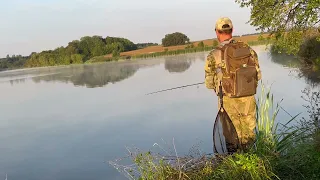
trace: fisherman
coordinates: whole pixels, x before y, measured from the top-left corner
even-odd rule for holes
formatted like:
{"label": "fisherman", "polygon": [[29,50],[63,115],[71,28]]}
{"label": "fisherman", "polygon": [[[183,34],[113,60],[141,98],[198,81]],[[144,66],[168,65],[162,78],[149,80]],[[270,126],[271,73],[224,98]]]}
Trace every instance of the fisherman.
{"label": "fisherman", "polygon": [[[254,130],[256,126],[256,101],[254,95],[256,92],[258,82],[261,78],[261,73],[256,52],[246,44],[240,41],[235,41],[232,36],[233,30],[233,25],[231,20],[227,17],[223,17],[218,19],[215,25],[215,30],[217,38],[220,43],[217,47],[208,54],[205,64],[205,84],[208,89],[213,89],[216,94],[218,95],[220,83],[221,81],[223,92],[223,106],[230,118],[236,129],[240,143],[243,149],[247,149],[255,140],[255,135]],[[233,137],[227,134],[224,134],[229,152],[235,152],[236,148]],[[246,63],[239,64],[239,62],[244,62]],[[241,68],[234,68],[240,66],[241,64]],[[220,102],[219,95],[218,97],[219,101]]]}

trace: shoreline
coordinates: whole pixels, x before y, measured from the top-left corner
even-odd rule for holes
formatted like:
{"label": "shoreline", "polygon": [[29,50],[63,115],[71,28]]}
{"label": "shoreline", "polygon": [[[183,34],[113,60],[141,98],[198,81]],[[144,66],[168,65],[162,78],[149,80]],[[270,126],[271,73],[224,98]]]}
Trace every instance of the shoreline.
{"label": "shoreline", "polygon": [[[186,54],[193,54],[203,52],[210,52],[214,47],[206,46],[208,47],[198,48],[198,47],[187,49],[180,49],[168,51],[158,52],[154,52],[142,54],[135,55],[128,58],[128,56],[124,56],[110,59],[110,57],[102,56],[94,57],[83,63],[78,64],[62,65],[47,66],[31,67],[20,68],[8,70],[0,70],[0,74],[4,73],[17,72],[29,70],[45,69],[52,68],[60,68],[73,66],[80,65],[87,65],[96,64],[109,63],[113,62],[113,63],[117,62],[134,61],[149,59],[164,57],[172,56],[176,56]],[[247,43],[252,47],[266,45],[266,42],[252,41]],[[97,61],[93,61],[98,58],[102,58],[101,59]]]}

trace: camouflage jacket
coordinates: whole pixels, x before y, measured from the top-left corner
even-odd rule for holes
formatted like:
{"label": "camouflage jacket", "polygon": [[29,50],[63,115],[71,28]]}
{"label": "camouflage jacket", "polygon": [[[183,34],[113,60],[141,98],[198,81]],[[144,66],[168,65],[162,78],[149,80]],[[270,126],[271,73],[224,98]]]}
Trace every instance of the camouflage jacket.
{"label": "camouflage jacket", "polygon": [[[217,94],[217,88],[219,84],[219,79],[217,75],[217,72],[223,65],[217,63],[216,59],[219,58],[220,55],[219,50],[213,49],[208,55],[206,59],[204,68],[205,72],[205,84],[208,89],[213,89]],[[261,73],[260,66],[259,66],[257,53],[251,48],[250,47],[252,56],[253,54],[254,59],[256,62],[256,67],[258,74],[258,80],[262,79],[261,78]],[[234,41],[232,38],[229,40],[227,40],[220,43],[219,46],[221,47],[226,44],[233,40]]]}

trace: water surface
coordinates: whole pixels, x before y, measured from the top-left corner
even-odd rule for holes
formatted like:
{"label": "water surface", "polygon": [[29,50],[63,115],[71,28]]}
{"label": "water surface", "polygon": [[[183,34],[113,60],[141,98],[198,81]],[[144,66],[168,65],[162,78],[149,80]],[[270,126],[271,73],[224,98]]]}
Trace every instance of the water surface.
{"label": "water surface", "polygon": [[[0,179],[7,174],[9,180],[31,179],[36,180],[69,180],[74,179],[81,180],[93,179],[97,180],[108,179],[122,180],[126,178],[106,162],[122,157],[127,154],[126,146],[140,148],[147,151],[155,143],[172,145],[173,137],[179,156],[188,153],[191,147],[200,142],[199,147],[203,152],[212,153],[212,124],[217,112],[217,99],[213,91],[207,89],[202,85],[146,96],[145,94],[153,91],[200,82],[204,82],[204,61],[207,53],[200,53],[127,62],[116,62],[88,65],[80,65],[60,67],[40,68],[4,72],[0,73],[0,169]],[[282,105],[290,114],[294,115],[300,112],[305,112],[300,116],[306,116],[305,109],[301,104],[306,104],[301,97],[303,89],[308,88],[319,90],[318,84],[307,78],[299,76],[300,72],[287,66],[298,63],[291,58],[279,56],[275,57],[270,57],[262,45],[254,48],[258,54],[264,83],[268,85],[272,84],[272,91],[275,96],[276,101],[283,99]],[[290,119],[289,115],[282,111],[279,115],[280,122]]]}

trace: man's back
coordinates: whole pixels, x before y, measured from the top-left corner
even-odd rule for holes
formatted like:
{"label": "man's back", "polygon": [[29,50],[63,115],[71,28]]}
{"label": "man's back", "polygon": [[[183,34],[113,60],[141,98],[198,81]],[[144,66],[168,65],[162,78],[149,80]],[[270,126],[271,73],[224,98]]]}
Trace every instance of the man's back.
{"label": "man's back", "polygon": [[[254,129],[256,125],[256,103],[255,99],[254,94],[248,96],[242,97],[229,97],[224,94],[223,99],[224,108],[228,114],[236,128],[240,141],[244,146],[251,143],[254,139]],[[224,75],[226,67],[226,63],[221,60],[225,58],[224,53],[221,53],[220,48],[227,44],[232,43],[236,43],[236,41],[230,39],[220,43],[218,47],[209,53],[205,65],[205,84],[208,89],[213,89],[218,96],[218,93],[220,82]],[[258,62],[258,58],[256,53],[251,47],[250,50],[252,60],[255,62],[255,67],[257,71],[257,75],[256,79],[257,81],[261,79],[261,74]]]}

